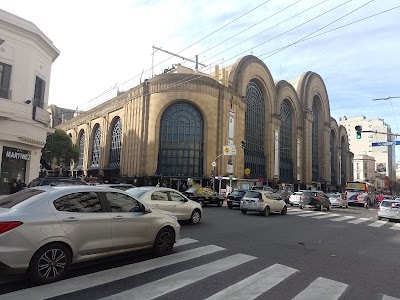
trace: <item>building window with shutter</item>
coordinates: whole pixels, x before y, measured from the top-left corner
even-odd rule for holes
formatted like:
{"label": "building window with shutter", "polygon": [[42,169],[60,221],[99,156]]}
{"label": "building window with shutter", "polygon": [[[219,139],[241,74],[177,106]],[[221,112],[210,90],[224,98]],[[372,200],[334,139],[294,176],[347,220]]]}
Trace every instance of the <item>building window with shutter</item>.
{"label": "building window with shutter", "polygon": [[35,106],[39,107],[43,109],[44,105],[45,85],[45,81],[39,77],[37,76],[36,75],[36,79],[34,97],[33,106]]}
{"label": "building window with shutter", "polygon": [[4,63],[0,63],[0,98],[7,99],[11,99],[10,80],[11,82],[11,65],[6,64]]}

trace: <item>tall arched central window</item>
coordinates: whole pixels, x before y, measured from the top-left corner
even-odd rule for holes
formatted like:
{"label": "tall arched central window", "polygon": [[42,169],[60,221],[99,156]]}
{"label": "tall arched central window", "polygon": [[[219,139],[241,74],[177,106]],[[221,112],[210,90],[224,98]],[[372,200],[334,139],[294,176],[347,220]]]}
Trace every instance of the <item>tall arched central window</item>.
{"label": "tall arched central window", "polygon": [[313,100],[312,111],[313,120],[312,125],[312,181],[319,181],[320,177],[319,178],[319,173],[318,152],[319,143],[318,138],[318,113],[317,109],[316,100],[315,99]]}
{"label": "tall arched central window", "polygon": [[280,180],[283,182],[293,182],[293,172],[292,149],[292,116],[290,108],[287,102],[283,101],[281,105],[280,114],[281,123],[280,132]]}
{"label": "tall arched central window", "polygon": [[77,165],[77,167],[83,167],[84,154],[85,138],[85,134],[82,130],[79,141],[79,157]]}
{"label": "tall arched central window", "polygon": [[265,105],[263,95],[258,85],[251,80],[247,86],[246,95],[247,108],[245,114],[245,136],[246,142],[244,152],[244,167],[250,169],[250,178],[264,178],[266,173],[265,168],[265,155],[264,151],[265,131]]}
{"label": "tall arched central window", "polygon": [[335,160],[335,133],[332,129],[330,137],[330,148],[331,166],[331,184],[332,186],[338,184],[336,183]]}
{"label": "tall arched central window", "polygon": [[100,127],[101,126],[97,125],[94,132],[93,144],[92,157],[92,164],[91,169],[97,169],[99,168],[100,156],[100,146],[101,132]]}
{"label": "tall arched central window", "polygon": [[203,156],[204,128],[203,119],[199,110],[194,106],[186,102],[179,102],[170,106],[164,113],[161,119],[160,127],[159,150],[157,171],[157,175],[166,176],[203,177]]}
{"label": "tall arched central window", "polygon": [[117,118],[114,122],[114,124],[112,128],[111,137],[110,150],[110,154],[108,166],[110,168],[119,168],[120,166],[121,149],[122,129],[122,123],[120,118]]}

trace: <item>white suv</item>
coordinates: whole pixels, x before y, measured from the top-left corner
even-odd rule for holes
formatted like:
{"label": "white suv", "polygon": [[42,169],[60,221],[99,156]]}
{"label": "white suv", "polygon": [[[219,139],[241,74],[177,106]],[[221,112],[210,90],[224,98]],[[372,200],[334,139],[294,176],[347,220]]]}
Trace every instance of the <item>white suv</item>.
{"label": "white suv", "polygon": [[257,190],[252,190],[246,192],[241,201],[240,206],[241,211],[244,215],[249,211],[253,211],[260,212],[267,217],[270,213],[277,213],[286,214],[287,208],[286,204],[278,194],[267,191]]}

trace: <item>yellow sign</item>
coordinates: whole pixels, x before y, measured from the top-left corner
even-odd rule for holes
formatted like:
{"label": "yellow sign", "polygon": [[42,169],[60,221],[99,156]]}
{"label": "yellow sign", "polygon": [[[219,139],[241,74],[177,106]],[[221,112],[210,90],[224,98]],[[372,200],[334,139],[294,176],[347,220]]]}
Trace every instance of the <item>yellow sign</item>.
{"label": "yellow sign", "polygon": [[247,175],[250,175],[250,168],[246,168],[244,172],[246,176]]}
{"label": "yellow sign", "polygon": [[231,151],[231,148],[229,146],[225,146],[223,150],[224,154],[225,155],[229,155]]}

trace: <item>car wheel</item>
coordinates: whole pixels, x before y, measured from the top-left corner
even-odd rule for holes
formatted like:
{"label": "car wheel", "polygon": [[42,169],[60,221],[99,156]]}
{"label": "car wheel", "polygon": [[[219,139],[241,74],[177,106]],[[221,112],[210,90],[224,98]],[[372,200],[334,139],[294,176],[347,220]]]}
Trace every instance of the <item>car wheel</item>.
{"label": "car wheel", "polygon": [[48,244],[39,249],[33,256],[30,262],[28,273],[29,277],[31,281],[37,284],[46,284],[54,282],[64,278],[71,264],[72,259],[72,255],[70,249],[66,245],[59,243],[51,243],[53,244]]}
{"label": "car wheel", "polygon": [[162,229],[161,229],[157,235],[157,236],[153,245],[153,251],[156,256],[161,256],[166,255],[172,252],[173,247],[175,240],[174,233],[172,229],[168,228],[164,228]]}
{"label": "car wheel", "polygon": [[281,212],[282,215],[286,215],[287,211],[287,206],[284,206]]}
{"label": "car wheel", "polygon": [[222,207],[223,206],[223,202],[221,199],[218,203],[218,207]]}
{"label": "car wheel", "polygon": [[201,218],[201,214],[199,210],[197,209],[195,209],[192,213],[190,220],[191,223],[194,224],[198,224],[200,222]]}
{"label": "car wheel", "polygon": [[270,212],[270,210],[269,206],[266,206],[263,211],[264,212],[262,212],[264,216],[269,216]]}
{"label": "car wheel", "polygon": [[300,204],[299,209],[303,209],[303,205],[302,207]]}
{"label": "car wheel", "polygon": [[378,218],[378,220],[381,220],[382,219],[379,215]]}
{"label": "car wheel", "polygon": [[228,205],[228,208],[231,209],[233,208],[232,205]]}
{"label": "car wheel", "polygon": [[241,209],[242,214],[246,214],[247,212],[247,210]]}
{"label": "car wheel", "polygon": [[289,204],[292,206],[293,206],[293,204]]}
{"label": "car wheel", "polygon": [[320,204],[318,210],[319,211],[323,211],[323,206],[324,205]]}

